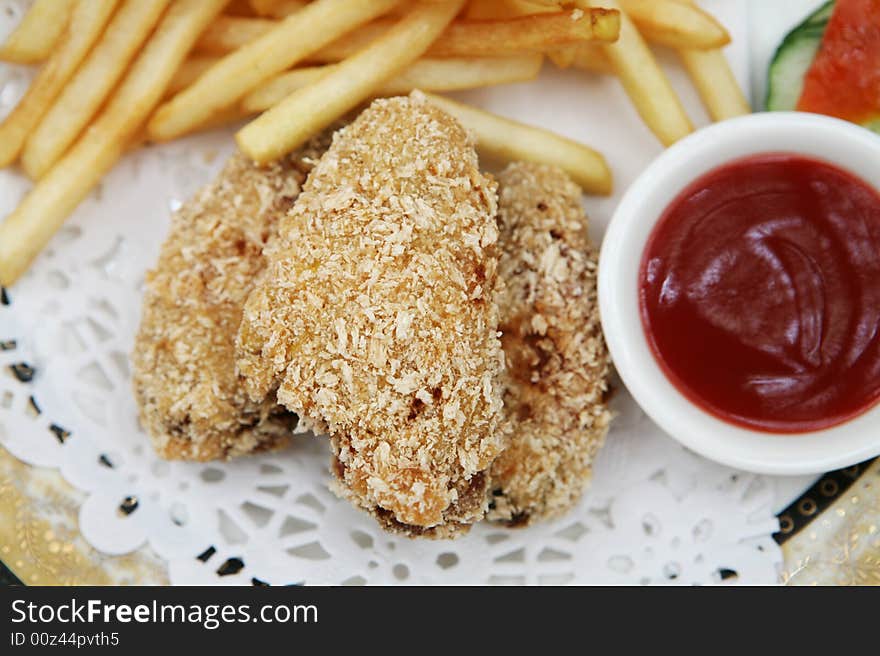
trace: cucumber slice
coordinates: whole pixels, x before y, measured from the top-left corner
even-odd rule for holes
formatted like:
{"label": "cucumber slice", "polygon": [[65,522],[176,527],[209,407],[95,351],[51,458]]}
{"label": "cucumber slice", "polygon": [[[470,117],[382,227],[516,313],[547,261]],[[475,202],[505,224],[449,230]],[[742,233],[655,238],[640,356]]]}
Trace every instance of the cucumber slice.
{"label": "cucumber slice", "polygon": [[769,111],[789,111],[795,109],[802,92],[805,77],[817,53],[835,5],[834,0],[830,0],[789,33],[777,50],[770,66],[766,106]]}

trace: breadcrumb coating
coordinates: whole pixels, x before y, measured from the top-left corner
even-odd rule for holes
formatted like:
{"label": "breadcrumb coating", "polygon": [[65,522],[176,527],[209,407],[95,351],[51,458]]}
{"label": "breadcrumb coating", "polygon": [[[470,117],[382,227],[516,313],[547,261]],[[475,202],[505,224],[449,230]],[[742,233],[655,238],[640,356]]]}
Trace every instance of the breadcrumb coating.
{"label": "breadcrumb coating", "polygon": [[332,145],[314,169],[291,212],[280,222],[279,239],[270,250],[270,270],[247,300],[238,341],[238,365],[252,399],[260,400],[276,388],[279,403],[329,429],[336,459],[334,468],[346,496],[392,526],[415,532],[454,533],[449,524],[474,522],[486,511],[485,472],[504,445],[500,432],[502,350],[498,340],[496,185],[492,179],[480,173],[472,141],[457,122],[415,94],[409,97],[374,101],[353,123],[336,134]]}
{"label": "breadcrumb coating", "polygon": [[506,284],[499,297],[503,346],[507,361],[504,402],[506,420],[510,428],[510,443],[491,469],[492,496],[488,518],[515,526],[563,514],[576,502],[590,476],[593,457],[604,441],[611,417],[605,403],[610,364],[599,321],[596,280],[597,254],[587,235],[587,220],[581,204],[581,190],[560,169],[529,163],[513,163],[499,175],[499,242],[502,252],[498,271]]}
{"label": "breadcrumb coating", "polygon": [[244,302],[265,265],[262,248],[274,232],[278,219],[291,207],[309,170],[330,142],[328,132],[291,157],[261,169],[241,155],[234,155],[216,179],[176,212],[155,268],[147,273],[141,323],[132,357],[134,389],[142,423],[150,434],[155,451],[163,458],[203,461],[226,458],[282,447],[287,443],[297,418],[268,397],[248,398],[235,373],[234,345]]}

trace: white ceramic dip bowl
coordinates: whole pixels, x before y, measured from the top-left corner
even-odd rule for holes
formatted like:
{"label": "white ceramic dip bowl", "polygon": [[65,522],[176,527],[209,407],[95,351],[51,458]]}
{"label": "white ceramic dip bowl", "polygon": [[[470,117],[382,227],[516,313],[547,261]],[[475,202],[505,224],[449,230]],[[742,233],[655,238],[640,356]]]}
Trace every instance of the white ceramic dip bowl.
{"label": "white ceramic dip bowl", "polygon": [[721,420],[688,400],[667,378],[656,359],[644,332],[639,300],[639,276],[642,257],[650,235],[664,211],[686,187],[707,172],[738,159],[765,153],[793,153],[828,162],[848,171],[880,191],[880,137],[867,130],[836,119],[801,113],[765,113],[729,120],[701,130],[671,147],[649,166],[625,194],[607,230],[602,247],[599,268],[599,297],[604,333],[618,373],[637,402],[664,431],[695,452],[726,465],[759,473],[787,475],[818,473],[848,466],[880,454],[880,404],[844,423],[820,431],[792,434],[779,434],[752,430]]}

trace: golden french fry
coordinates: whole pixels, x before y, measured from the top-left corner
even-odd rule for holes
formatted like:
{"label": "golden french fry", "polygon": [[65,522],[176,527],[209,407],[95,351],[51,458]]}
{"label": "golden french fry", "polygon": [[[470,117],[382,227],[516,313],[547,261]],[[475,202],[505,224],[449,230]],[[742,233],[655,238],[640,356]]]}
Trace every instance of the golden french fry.
{"label": "golden french fry", "polygon": [[466,17],[473,20],[481,20],[500,19],[539,13],[558,11],[564,2],[550,2],[546,3],[532,0],[471,0],[467,8]]}
{"label": "golden french fry", "polygon": [[602,47],[589,44],[585,44],[576,47],[571,65],[572,67],[591,72],[605,74],[614,74],[614,68],[610,60]]}
{"label": "golden french fry", "polygon": [[726,29],[713,17],[696,6],[676,0],[618,0],[622,8],[632,20],[642,35],[650,42],[675,48],[683,47],[704,49],[722,47],[730,42],[730,36]]}
{"label": "golden french fry", "polygon": [[100,36],[120,0],[79,0],[73,10],[69,26],[59,45],[39,72],[27,92],[15,108],[0,125],[0,167],[10,165],[17,159],[30,132],[44,115],[94,43]]}
{"label": "golden french fry", "polygon": [[[34,187],[18,207],[0,226],[0,284],[7,286],[15,282],[79,203],[115,163],[161,98],[169,82],[202,31],[221,11],[227,0],[174,0],[162,20],[101,114],[71,149]],[[91,5],[94,0],[84,0]]]}
{"label": "golden french fry", "polygon": [[453,116],[467,129],[475,134],[478,151],[487,156],[507,161],[529,161],[554,165],[563,170],[589,194],[608,195],[612,192],[612,175],[603,156],[591,148],[543,129],[537,128],[491,114],[446,98],[425,93],[429,100],[441,109]]}
{"label": "golden french fry", "polygon": [[353,55],[384,35],[393,27],[396,21],[382,19],[361,27],[342,38],[337,40],[306,58],[306,62],[317,63],[339,62]]}
{"label": "golden french fry", "polygon": [[249,0],[229,0],[225,8],[225,11],[231,14],[243,16],[251,16],[255,13]]}
{"label": "golden french fry", "polygon": [[366,48],[337,66],[335,70],[310,85],[295,92],[237,133],[236,138],[242,151],[257,162],[267,162],[286,154],[304,143],[311,135],[325,127],[368,98],[383,84],[420,57],[462,8],[465,0],[449,0],[444,2],[415,4],[412,10],[385,34]]}
{"label": "golden french fry", "polygon": [[17,27],[0,48],[0,60],[20,64],[35,64],[47,59],[68,23],[75,0],[35,0]]}
{"label": "golden french fry", "polygon": [[536,53],[523,54],[504,57],[480,57],[462,58],[422,59],[415,62],[393,78],[381,88],[383,95],[400,95],[416,89],[439,91],[454,91],[534,80],[540,72],[543,56]]}
{"label": "golden french fry", "polygon": [[249,0],[250,5],[255,14],[262,16],[270,15],[274,8],[283,2],[283,0]]}
{"label": "golden french fry", "polygon": [[498,19],[510,17],[505,0],[470,0],[464,12],[464,17],[470,20],[477,20]]}
{"label": "golden french fry", "polygon": [[201,53],[215,55],[227,54],[237,50],[261,37],[279,25],[279,21],[268,18],[254,18],[222,15],[211,24],[200,37],[195,48]]}
{"label": "golden french fry", "polygon": [[577,45],[568,45],[548,51],[547,56],[557,67],[563,69],[571,67],[574,61],[578,47]]}
{"label": "golden french fry", "polygon": [[31,135],[27,138],[21,158],[23,168],[32,179],[39,179],[76,139],[110,94],[141,46],[155,27],[170,0],[125,0],[109,23],[103,35]]}
{"label": "golden french fry", "polygon": [[[573,10],[489,21],[454,21],[430,48],[427,54],[432,57],[504,56],[526,52],[546,52],[564,45],[594,41],[615,41],[619,31],[619,13],[595,8],[583,14],[573,14]],[[279,24],[269,19],[244,19],[233,17],[224,17],[205,33],[199,43],[199,52],[214,54],[228,53],[244,46]],[[349,33],[305,57],[305,61],[327,63],[346,59],[386,33],[396,22],[388,20],[377,20]]]}
{"label": "golden french fry", "polygon": [[[668,79],[633,23],[626,14],[621,13],[620,39],[615,43],[601,45],[604,50],[624,88],[644,121],[664,145],[668,146],[692,132],[693,127]],[[608,7],[619,8],[617,0],[588,0],[589,4],[601,4]]]}
{"label": "golden french fry", "polygon": [[266,80],[287,69],[311,53],[360,25],[386,12],[402,0],[315,0],[302,10],[283,20],[267,33],[220,60],[189,87],[164,104],[150,121],[148,128],[151,138],[160,141],[173,139],[209,119],[211,115],[236,103],[248,92]]}
{"label": "golden french fry", "polygon": [[593,73],[608,74],[614,74],[613,66],[601,46],[589,43],[572,46],[567,46],[563,49],[552,51],[546,54],[558,68],[575,68]]}
{"label": "golden french fry", "polygon": [[308,3],[304,0],[251,0],[251,5],[255,14],[259,16],[265,16],[277,18],[284,18],[301,9]]}
{"label": "golden french fry", "polygon": [[678,53],[686,70],[699,93],[703,102],[715,122],[751,113],[752,109],[737,81],[722,51],[714,50],[681,49]]}
{"label": "golden french fry", "polygon": [[[501,20],[483,21],[455,21],[446,29],[429,49],[426,55],[433,57],[505,56],[527,52],[547,52],[566,45],[593,42],[613,41],[617,36],[619,29],[619,13],[603,11],[596,14],[596,25],[591,24],[593,13],[574,18],[571,11],[547,13]],[[325,62],[339,61],[350,56],[386,32],[394,24],[384,20],[374,22],[333,43],[311,56],[310,60]]]}
{"label": "golden french fry", "polygon": [[[189,132],[181,136],[186,136],[200,133],[220,128],[228,127],[241,122],[254,116],[253,112],[245,111],[237,105],[233,105],[217,112],[213,115],[205,122],[196,126]],[[144,130],[145,141],[149,141],[148,133]]]}
{"label": "golden french fry", "polygon": [[618,38],[620,23],[618,12],[598,8],[586,11],[579,9],[517,17],[503,20],[487,21],[455,21],[429,50],[430,56],[459,56],[463,53],[473,56],[489,56],[521,53],[525,51],[545,52],[558,46],[595,40],[612,42]]}
{"label": "golden french fry", "polygon": [[175,94],[194,83],[203,73],[215,64],[219,60],[217,58],[208,56],[191,56],[181,66],[175,74],[168,86],[166,93],[166,98],[170,98]]}
{"label": "golden french fry", "polygon": [[[490,58],[468,58],[422,59],[417,61],[380,87],[374,95],[389,96],[406,94],[415,89],[438,91],[450,91],[484,87],[494,85],[531,80],[538,76],[543,58],[538,54],[527,54],[519,56]],[[295,69],[271,80],[249,94],[242,100],[241,107],[244,111],[254,113],[265,111],[282,101],[293,92],[314,82],[336,69],[336,64],[318,67]]]}
{"label": "golden french fry", "polygon": [[[722,51],[717,49],[711,50],[679,49],[678,54],[710,115],[715,122],[751,113],[751,108]],[[692,5],[692,0],[677,0]]]}
{"label": "golden french fry", "polygon": [[315,82],[336,69],[338,65],[333,64],[321,66],[297,68],[282,74],[268,81],[255,89],[242,99],[240,106],[243,111],[258,113],[262,112],[276,105],[295,91],[303,88]]}
{"label": "golden french fry", "polygon": [[259,16],[281,17],[285,17],[302,8],[307,4],[307,0],[249,0],[249,3],[254,13]]}

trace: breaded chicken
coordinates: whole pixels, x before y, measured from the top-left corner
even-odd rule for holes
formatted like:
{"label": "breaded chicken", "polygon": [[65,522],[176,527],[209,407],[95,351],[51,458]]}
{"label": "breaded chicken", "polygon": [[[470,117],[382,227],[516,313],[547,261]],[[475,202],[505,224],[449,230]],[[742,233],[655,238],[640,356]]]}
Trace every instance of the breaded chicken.
{"label": "breaded chicken", "polygon": [[277,399],[291,411],[324,425],[333,436],[335,471],[346,496],[388,525],[415,533],[449,534],[483,516],[486,506],[486,471],[504,444],[498,426],[501,414],[500,370],[503,364],[495,299],[497,275],[497,200],[494,181],[480,173],[471,139],[455,120],[427,103],[419,93],[410,97],[374,101],[353,123],[336,134],[331,147],[316,166],[291,212],[282,220],[266,277],[247,300],[238,343],[238,365],[252,399],[261,400],[277,388]]}
{"label": "breaded chicken", "polygon": [[205,461],[279,448],[287,443],[297,418],[275,402],[274,397],[248,398],[240,384],[235,371],[234,346],[244,302],[264,267],[263,248],[281,216],[292,206],[312,165],[329,143],[329,132],[292,157],[261,169],[242,156],[234,154],[216,180],[176,212],[155,269],[147,273],[142,318],[133,356],[133,383],[142,423],[149,432],[156,452],[163,458]]}
{"label": "breaded chicken", "polygon": [[526,163],[510,164],[499,176],[499,243],[502,252],[498,271],[505,285],[500,297],[502,341],[507,362],[504,399],[506,420],[511,430],[509,446],[494,463],[491,472],[492,496],[488,518],[518,526],[564,513],[577,501],[590,475],[593,457],[603,443],[611,417],[604,400],[607,392],[610,363],[600,326],[596,283],[597,255],[587,236],[587,221],[581,203],[581,190],[563,172],[552,167]]}

